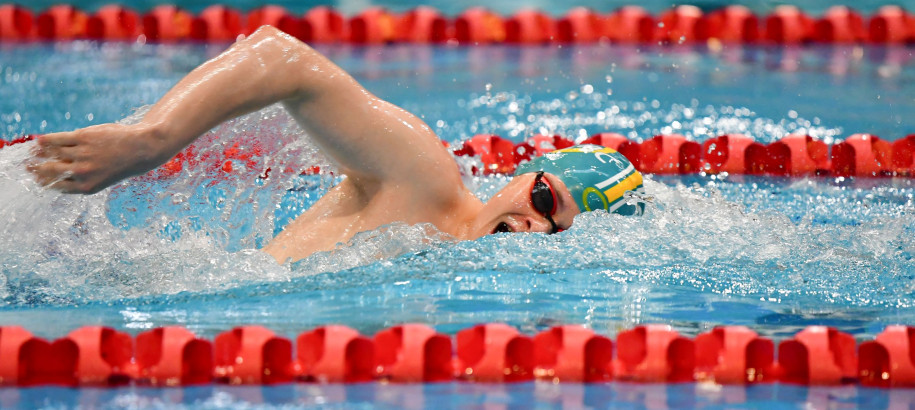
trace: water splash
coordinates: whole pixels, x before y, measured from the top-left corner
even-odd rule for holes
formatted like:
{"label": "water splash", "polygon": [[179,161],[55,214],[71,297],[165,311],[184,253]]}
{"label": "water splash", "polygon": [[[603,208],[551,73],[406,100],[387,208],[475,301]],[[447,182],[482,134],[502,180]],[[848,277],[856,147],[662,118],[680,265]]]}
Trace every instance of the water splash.
{"label": "water splash", "polygon": [[[193,154],[174,175],[163,177],[161,169],[123,182],[92,196],[68,195],[41,188],[24,169],[35,143],[20,144],[0,151],[0,220],[6,221],[0,228],[0,300],[9,305],[74,304],[150,295],[211,290],[253,281],[282,282],[298,276],[355,266],[428,246],[441,235],[426,227],[393,226],[357,236],[352,243],[338,251],[319,254],[290,268],[277,265],[271,257],[256,250],[274,236],[278,208],[283,201],[300,205],[290,212],[301,212],[335,183],[334,166],[324,157],[278,105],[218,126],[184,151]],[[256,152],[255,157],[227,158],[227,151]],[[301,171],[320,166],[321,174],[303,178]],[[144,114],[144,109],[124,121],[135,122]],[[224,166],[228,160],[235,164],[229,173]]]}

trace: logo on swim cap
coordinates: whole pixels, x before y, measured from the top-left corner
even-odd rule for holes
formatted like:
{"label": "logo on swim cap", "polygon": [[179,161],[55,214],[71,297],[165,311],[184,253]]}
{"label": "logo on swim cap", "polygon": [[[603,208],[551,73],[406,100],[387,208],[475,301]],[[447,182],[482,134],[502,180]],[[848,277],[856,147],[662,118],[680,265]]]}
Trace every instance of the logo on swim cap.
{"label": "logo on swim cap", "polygon": [[625,196],[626,192],[644,193],[641,175],[625,156],[612,149],[596,145],[585,144],[550,152],[518,166],[515,175],[532,172],[543,171],[559,177],[570,191],[580,211],[584,212],[599,209],[624,215],[640,215],[644,210],[644,202],[628,200]]}

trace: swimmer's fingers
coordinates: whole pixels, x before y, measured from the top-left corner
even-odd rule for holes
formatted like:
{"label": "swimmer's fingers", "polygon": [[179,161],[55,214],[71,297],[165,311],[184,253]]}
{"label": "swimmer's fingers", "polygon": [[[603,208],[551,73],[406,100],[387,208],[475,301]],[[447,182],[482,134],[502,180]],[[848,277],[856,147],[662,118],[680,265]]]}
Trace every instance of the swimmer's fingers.
{"label": "swimmer's fingers", "polygon": [[30,165],[26,168],[36,177],[36,181],[41,185],[45,187],[66,193],[92,194],[98,192],[106,186],[95,181],[100,178],[96,173],[91,171],[89,167],[84,164],[65,163],[58,161],[46,161],[46,162]]}
{"label": "swimmer's fingers", "polygon": [[48,148],[39,148],[34,154],[36,158],[54,160],[58,160],[67,163],[87,158],[88,154],[88,149],[84,146],[63,146],[61,147],[55,146]]}
{"label": "swimmer's fingers", "polygon": [[73,146],[77,145],[81,142],[77,132],[61,132],[59,133],[51,133],[39,136],[37,139],[39,145],[47,147],[54,146]]}
{"label": "swimmer's fingers", "polygon": [[40,185],[56,189],[60,189],[57,184],[64,181],[73,181],[73,175],[72,164],[69,164],[57,161],[47,161],[39,163],[32,164],[27,167],[28,171],[35,175],[37,181]]}
{"label": "swimmer's fingers", "polygon": [[77,146],[79,141],[74,132],[64,132],[62,133],[55,133],[43,135],[37,138],[37,146],[34,155],[40,158],[63,158],[62,153],[63,150]]}

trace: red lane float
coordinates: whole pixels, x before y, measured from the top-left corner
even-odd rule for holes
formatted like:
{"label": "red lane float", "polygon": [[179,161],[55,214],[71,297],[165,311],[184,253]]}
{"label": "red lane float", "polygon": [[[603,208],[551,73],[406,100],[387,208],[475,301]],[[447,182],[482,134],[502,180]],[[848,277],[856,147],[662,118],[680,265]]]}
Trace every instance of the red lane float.
{"label": "red lane float", "polygon": [[24,41],[32,38],[34,29],[34,17],[31,11],[21,6],[14,4],[2,4],[0,7],[0,41]]}
{"label": "red lane float", "polygon": [[212,345],[209,341],[197,338],[194,334],[183,328],[175,326],[170,326],[155,329],[141,333],[136,338],[136,366],[135,377],[138,383],[155,386],[170,386],[204,384],[212,381],[214,367]]}
{"label": "red lane float", "polygon": [[87,20],[86,34],[88,38],[99,40],[134,40],[140,33],[140,20],[139,16],[135,11],[116,5],[108,5],[102,7]]}
{"label": "red lane float", "polygon": [[832,147],[831,154],[832,170],[834,175],[846,177],[851,176],[879,176],[889,174],[891,169],[892,145],[876,136],[868,134],[854,134],[842,142]]}
{"label": "red lane float", "polygon": [[18,361],[19,377],[16,383],[20,386],[55,385],[68,386],[76,386],[79,382],[76,376],[77,370],[77,359],[79,352],[78,346],[72,341],[68,339],[60,339],[50,343],[40,338],[30,338],[22,344],[19,350]]}
{"label": "red lane float", "polygon": [[768,15],[765,21],[765,38],[770,41],[780,44],[795,44],[809,41],[813,37],[814,24],[814,20],[808,16],[795,6],[787,5],[781,5],[776,7],[772,14]]}
{"label": "red lane float", "polygon": [[861,344],[858,350],[858,379],[862,385],[874,387],[915,387],[915,349],[915,327],[896,325],[885,328],[883,332],[877,335],[874,341],[868,341]]}
{"label": "red lane float", "polygon": [[686,174],[699,172],[702,148],[697,142],[687,140],[684,136],[676,134],[658,135],[641,143],[639,151],[640,156],[637,168],[643,172],[661,174]]}
{"label": "red lane float", "polygon": [[615,364],[615,374],[618,379],[643,382],[683,382],[692,381],[694,377],[695,361],[695,349],[693,341],[684,337],[667,325],[644,325],[619,333],[617,340],[617,358]]}
{"label": "red lane float", "polygon": [[695,30],[697,39],[703,41],[715,40],[727,43],[756,43],[760,37],[759,19],[747,7],[740,5],[731,5],[706,14],[697,25]]}
{"label": "red lane float", "polygon": [[395,16],[382,7],[370,7],[349,21],[350,41],[357,44],[383,44],[396,41],[396,20]]}
{"label": "red lane float", "polygon": [[865,29],[864,25],[864,21],[860,14],[845,6],[833,6],[828,9],[820,19],[816,21],[814,28],[813,39],[816,41],[826,43],[854,43],[866,40],[868,34]]}
{"label": "red lane float", "polygon": [[247,22],[244,34],[249,35],[264,25],[270,25],[294,37],[301,39],[303,35],[302,33],[301,20],[297,17],[291,14],[282,6],[268,5],[256,9],[250,12],[247,17]]}
{"label": "red lane float", "polygon": [[892,166],[896,174],[910,176],[915,175],[915,134],[910,134],[904,138],[896,141],[892,145]]}
{"label": "red lane float", "polygon": [[895,5],[887,5],[879,8],[878,10],[871,18],[868,25],[868,36],[871,41],[877,43],[903,43],[912,40],[915,35],[915,17],[899,6]]}
{"label": "red lane float", "polygon": [[541,11],[528,9],[519,11],[505,22],[506,37],[505,41],[509,43],[524,44],[539,44],[549,42],[555,38],[555,23],[551,17]]}
{"label": "red lane float", "polygon": [[752,175],[784,175],[788,172],[785,167],[790,160],[791,156],[790,150],[786,145],[773,143],[766,145],[755,142],[747,147],[745,153],[746,169],[746,173]]}
{"label": "red lane float", "polygon": [[116,331],[110,328],[98,326],[88,326],[80,328],[69,333],[66,339],[72,342],[77,348],[77,359],[75,369],[75,374],[77,381],[80,385],[106,385],[111,386],[127,384],[131,378],[131,361],[134,353],[132,337],[128,334]]}
{"label": "red lane float", "polygon": [[605,36],[605,22],[603,18],[592,10],[585,7],[577,7],[572,9],[556,23],[556,41],[564,43],[587,43],[594,42]]}
{"label": "red lane float", "polygon": [[814,139],[808,135],[791,134],[773,143],[772,145],[778,144],[786,147],[789,153],[789,159],[783,165],[779,165],[779,168],[784,170],[785,175],[801,176],[820,173],[824,173],[831,169],[829,153],[829,147],[822,141]]}
{"label": "red lane float", "polygon": [[70,40],[85,37],[88,18],[86,13],[69,5],[55,5],[43,11],[37,18],[37,33],[38,37],[44,40]]}
{"label": "red lane float", "polygon": [[631,43],[652,41],[654,37],[655,23],[654,19],[649,13],[639,6],[624,6],[610,14],[605,25],[606,30],[605,36],[614,42]]}
{"label": "red lane float", "polygon": [[464,142],[464,146],[454,154],[458,155],[479,156],[484,166],[483,174],[486,175],[497,173],[513,173],[517,163],[515,160],[515,145],[510,141],[494,135],[482,134],[474,135],[470,140]]}
{"label": "red lane float", "polygon": [[554,382],[584,382],[589,383],[610,381],[613,377],[613,344],[611,340],[595,333],[591,330],[581,326],[568,325],[554,327],[538,334],[534,338],[534,358],[536,365],[534,372],[537,378]]}
{"label": "red lane float", "polygon": [[323,6],[319,6],[311,9],[302,17],[301,22],[300,34],[302,40],[311,43],[332,43],[340,41],[344,39],[344,19],[340,13],[329,7]]}
{"label": "red lane float", "polygon": [[742,174],[747,172],[748,168],[745,154],[749,146],[755,143],[751,138],[741,134],[728,134],[709,139],[702,144],[702,156],[704,160],[701,170],[713,174],[718,174],[724,172],[736,174]]}
{"label": "red lane float", "polygon": [[666,44],[677,44],[692,43],[697,39],[696,30],[703,16],[701,11],[698,7],[690,5],[681,5],[662,13],[658,18],[658,23],[655,28],[653,36],[653,41]]}
{"label": "red lane float", "polygon": [[289,340],[275,335],[271,330],[260,326],[243,326],[217,335],[214,341],[214,373],[216,380],[230,384],[271,384],[292,382],[294,373],[294,366],[292,360],[292,345]]}
{"label": "red lane float", "polygon": [[754,143],[747,147],[745,152],[746,168],[746,173],[754,175],[800,176],[824,173],[831,169],[831,164],[827,144],[806,135],[789,135],[780,140],[767,145]]}
{"label": "red lane float", "polygon": [[432,43],[439,43],[447,41],[449,36],[447,32],[448,26],[447,20],[435,8],[424,6],[420,6],[409,11],[401,16],[396,27],[395,37],[397,41],[402,42],[419,44]]}
{"label": "red lane float", "polygon": [[497,14],[483,7],[472,7],[459,15],[455,20],[455,36],[458,42],[462,44],[480,44],[499,43],[505,41],[506,36],[504,19]]}
{"label": "red lane float", "polygon": [[851,335],[826,326],[810,326],[795,335],[793,339],[787,340],[780,343],[778,349],[778,361],[781,371],[780,381],[793,384],[810,385],[831,385],[851,383],[856,380],[858,369],[857,358],[855,354],[855,340]]}
{"label": "red lane float", "polygon": [[189,13],[173,5],[161,5],[154,8],[142,17],[143,33],[148,41],[159,42],[171,42],[185,40],[189,35],[193,18]]}
{"label": "red lane float", "polygon": [[530,338],[521,334],[513,327],[502,324],[483,324],[458,332],[455,337],[456,343],[454,367],[457,378],[468,381],[492,383],[497,382],[517,382],[533,380],[534,374],[534,344]]}
{"label": "red lane float", "polygon": [[201,41],[233,41],[243,32],[242,17],[241,13],[235,9],[220,5],[214,5],[206,8],[196,17],[192,20],[189,37],[194,40]]}
{"label": "red lane float", "polygon": [[435,332],[435,330],[427,326],[418,324],[405,324],[380,331],[374,336],[373,341],[375,346],[376,376],[381,379],[396,382],[435,382],[450,381],[454,378],[452,363],[452,343],[449,337]]}
{"label": "red lane float", "polygon": [[11,386],[19,384],[21,375],[25,373],[28,369],[20,369],[23,366],[21,354],[23,345],[31,340],[35,339],[30,331],[18,326],[4,326],[0,328],[0,386]]}
{"label": "red lane float", "polygon": [[757,333],[744,326],[722,326],[697,336],[695,341],[696,379],[700,381],[713,381],[720,384],[749,384],[775,381],[774,354],[774,344],[771,340],[758,337]]}
{"label": "red lane float", "polygon": [[317,328],[299,335],[296,341],[298,373],[303,380],[327,383],[342,383],[365,382],[373,380],[375,373],[374,345],[371,340],[361,335],[357,331],[345,326],[331,325]]}

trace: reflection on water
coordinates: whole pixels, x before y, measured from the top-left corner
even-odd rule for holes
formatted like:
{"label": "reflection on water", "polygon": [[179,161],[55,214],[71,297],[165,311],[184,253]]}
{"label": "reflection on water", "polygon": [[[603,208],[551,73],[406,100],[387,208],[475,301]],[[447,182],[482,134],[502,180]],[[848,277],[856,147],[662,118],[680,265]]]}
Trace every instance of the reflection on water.
{"label": "reflection on water", "polygon": [[212,386],[181,388],[154,388],[70,389],[62,388],[0,389],[0,407],[77,407],[91,408],[107,406],[124,407],[214,408],[241,407],[269,408],[295,406],[335,407],[342,405],[419,409],[432,407],[522,409],[545,405],[566,408],[634,407],[656,409],[733,406],[752,407],[789,403],[813,408],[908,408],[915,405],[915,391],[904,389],[874,389],[851,386],[821,387],[805,387],[779,384],[755,385],[750,387],[707,384],[648,384],[616,383],[592,385],[537,383],[502,384],[441,383],[437,384],[378,384],[374,383],[343,385],[293,384],[266,387],[256,386]]}

